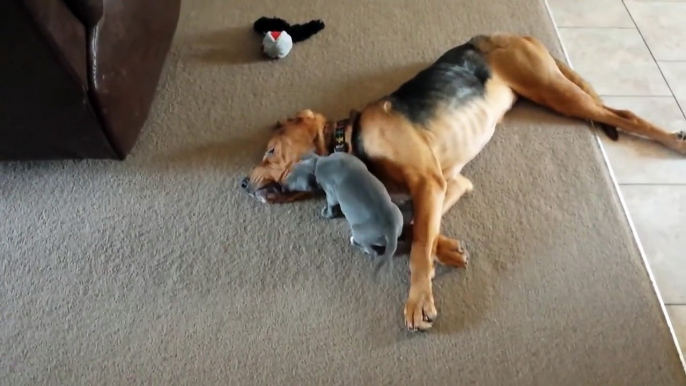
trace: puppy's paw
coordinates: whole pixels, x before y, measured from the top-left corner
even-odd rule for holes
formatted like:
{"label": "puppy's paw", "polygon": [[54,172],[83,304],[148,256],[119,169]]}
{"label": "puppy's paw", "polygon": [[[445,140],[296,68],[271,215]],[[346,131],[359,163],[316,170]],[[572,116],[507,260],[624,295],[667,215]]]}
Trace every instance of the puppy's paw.
{"label": "puppy's paw", "polygon": [[357,249],[364,251],[364,249],[362,245],[357,242],[354,238],[354,236],[351,236],[350,239],[351,246]]}
{"label": "puppy's paw", "polygon": [[321,216],[325,218],[326,219],[331,219],[335,218],[339,216],[340,211],[338,206],[331,207],[327,205],[321,210]]}
{"label": "puppy's paw", "polygon": [[328,205],[321,209],[321,216],[327,219],[331,219],[341,217],[342,213],[339,205],[330,206],[327,204]]}

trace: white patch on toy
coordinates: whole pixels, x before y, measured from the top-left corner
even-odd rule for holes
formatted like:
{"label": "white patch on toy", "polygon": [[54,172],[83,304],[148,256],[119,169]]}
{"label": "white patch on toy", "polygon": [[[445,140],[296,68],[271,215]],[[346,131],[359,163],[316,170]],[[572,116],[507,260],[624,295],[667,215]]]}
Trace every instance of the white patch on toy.
{"label": "white patch on toy", "polygon": [[265,34],[262,44],[263,52],[272,59],[280,59],[285,57],[289,53],[293,46],[292,37],[285,31],[271,31]]}

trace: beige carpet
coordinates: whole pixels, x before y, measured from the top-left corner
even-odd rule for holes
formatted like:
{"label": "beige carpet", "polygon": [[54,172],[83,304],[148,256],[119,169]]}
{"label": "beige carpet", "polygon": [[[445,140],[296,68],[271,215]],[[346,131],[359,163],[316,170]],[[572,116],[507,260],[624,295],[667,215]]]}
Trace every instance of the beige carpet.
{"label": "beige carpet", "polygon": [[[383,275],[379,284],[371,281],[371,263],[348,247],[346,223],[320,221],[317,201],[284,206],[261,206],[238,190],[239,180],[260,157],[271,123],[305,106],[337,118],[388,91],[449,48],[476,34],[499,30],[535,34],[560,55],[561,50],[543,2],[534,0],[336,0],[295,1],[185,0],[179,30],[149,123],[133,155],[125,163],[71,162],[0,165],[0,385],[624,385],[683,385],[686,380],[665,320],[590,129],[521,103],[500,127],[492,143],[465,172],[477,188],[444,218],[444,232],[467,239],[474,257],[469,271],[442,270],[434,283],[440,316],[430,333],[410,335],[403,330],[402,311],[407,289],[406,259],[399,260],[393,275]],[[260,62],[259,41],[248,28],[258,16],[276,14],[295,23],[321,17],[328,25],[321,34],[295,47],[290,57],[280,62]]]}

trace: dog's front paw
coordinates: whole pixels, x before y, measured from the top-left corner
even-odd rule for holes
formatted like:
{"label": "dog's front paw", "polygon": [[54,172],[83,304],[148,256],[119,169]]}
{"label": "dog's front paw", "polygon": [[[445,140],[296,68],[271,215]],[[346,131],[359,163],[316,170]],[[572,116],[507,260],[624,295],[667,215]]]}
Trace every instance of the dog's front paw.
{"label": "dog's front paw", "polygon": [[405,321],[407,329],[413,332],[418,331],[425,331],[431,328],[434,321],[438,314],[435,306],[430,283],[422,284],[411,284],[410,292],[404,310]]}

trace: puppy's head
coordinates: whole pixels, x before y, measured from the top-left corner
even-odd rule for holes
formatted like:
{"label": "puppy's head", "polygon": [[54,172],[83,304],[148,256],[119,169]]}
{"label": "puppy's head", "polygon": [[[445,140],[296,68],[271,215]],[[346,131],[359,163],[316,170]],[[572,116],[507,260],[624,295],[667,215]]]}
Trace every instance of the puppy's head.
{"label": "puppy's head", "polygon": [[310,153],[324,154],[326,143],[324,132],[327,118],[310,110],[303,110],[284,122],[280,122],[274,127],[274,132],[267,145],[267,149],[261,161],[252,171],[250,175],[242,180],[241,185],[248,193],[263,203],[280,203],[293,201],[305,196],[301,193],[283,188],[283,181],[285,177],[291,170],[292,166],[300,160],[305,154]]}
{"label": "puppy's head", "polygon": [[315,170],[318,157],[315,153],[308,153],[303,156],[302,160],[293,165],[290,171],[283,181],[283,185],[287,191],[302,192],[315,192],[318,188],[318,184],[315,175]]}

